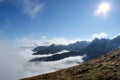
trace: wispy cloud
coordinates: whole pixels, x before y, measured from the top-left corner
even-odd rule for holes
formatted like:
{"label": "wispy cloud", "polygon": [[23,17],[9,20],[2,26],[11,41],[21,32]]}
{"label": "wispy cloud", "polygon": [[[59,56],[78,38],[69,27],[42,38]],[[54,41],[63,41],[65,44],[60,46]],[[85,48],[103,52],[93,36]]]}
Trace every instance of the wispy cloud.
{"label": "wispy cloud", "polygon": [[106,38],[107,36],[108,35],[104,32],[98,34],[96,33],[95,32],[92,36],[93,39],[97,38],[101,39],[102,38]]}
{"label": "wispy cloud", "polygon": [[35,17],[41,12],[43,8],[43,4],[41,3],[37,0],[21,0],[23,1],[19,0],[19,3],[22,5],[20,6],[22,11],[23,11],[23,13],[30,16],[31,17]]}
{"label": "wispy cloud", "polygon": [[8,4],[14,5],[14,6],[19,8],[17,9],[20,9],[22,13],[27,15],[31,17],[36,17],[38,14],[39,16],[39,14],[42,10],[44,6],[43,4],[44,3],[40,1],[42,0],[0,0],[0,2],[4,2],[4,1]]}

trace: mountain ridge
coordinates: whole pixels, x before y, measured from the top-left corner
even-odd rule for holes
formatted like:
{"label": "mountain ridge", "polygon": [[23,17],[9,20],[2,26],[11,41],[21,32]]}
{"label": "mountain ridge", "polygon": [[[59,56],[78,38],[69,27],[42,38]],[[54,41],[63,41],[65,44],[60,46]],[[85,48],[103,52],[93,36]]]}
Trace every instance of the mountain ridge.
{"label": "mountain ridge", "polygon": [[[69,57],[76,56],[81,56],[85,55],[87,56],[82,59],[85,61],[87,61],[95,58],[105,54],[106,53],[110,52],[111,51],[120,47],[120,36],[117,36],[116,38],[109,40],[111,39],[104,39],[106,38],[98,39],[97,38],[95,39],[90,43],[88,43],[90,44],[86,46],[86,45],[81,49],[80,50],[76,49],[75,51],[72,51],[61,54],[53,54],[52,56],[46,57],[39,57],[41,58],[38,57],[30,60],[30,62],[39,61],[55,61]],[[78,44],[77,44],[79,42],[76,42],[75,44],[74,42],[74,46],[76,43],[77,46],[81,46],[79,44],[82,44],[82,42]],[[49,48],[49,50],[47,50],[47,52],[52,51],[54,51]],[[85,41],[83,44],[86,43]],[[53,46],[55,47],[56,46],[52,45]],[[57,48],[59,48],[58,46]]]}
{"label": "mountain ridge", "polygon": [[89,45],[89,42],[85,41],[77,41],[77,42],[69,44],[70,45],[58,45],[52,44],[48,46],[39,46],[33,49],[33,53],[34,51],[33,55],[37,55],[46,54],[53,54],[60,51],[64,50],[73,51],[81,50],[85,48],[85,47]]}
{"label": "mountain ridge", "polygon": [[28,78],[20,79],[23,80],[120,80],[120,61],[119,63],[120,59],[120,48],[118,49],[117,49],[111,52],[100,57],[89,61],[84,63],[77,66],[72,67],[65,69],[60,70],[55,72],[50,73],[36,76]]}

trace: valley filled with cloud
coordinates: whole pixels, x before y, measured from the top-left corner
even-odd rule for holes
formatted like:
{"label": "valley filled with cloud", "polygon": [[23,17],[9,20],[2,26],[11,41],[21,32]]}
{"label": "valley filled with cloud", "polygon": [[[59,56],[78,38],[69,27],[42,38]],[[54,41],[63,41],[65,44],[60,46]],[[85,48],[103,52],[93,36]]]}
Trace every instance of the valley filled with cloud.
{"label": "valley filled with cloud", "polygon": [[[79,61],[79,63],[83,62],[82,57],[82,56],[73,57],[69,57],[62,60],[50,62],[29,62],[29,60],[37,56],[33,56],[32,53],[33,53],[32,50],[31,46],[29,47],[19,47],[15,45],[11,45],[5,41],[0,41],[0,60],[1,58],[0,63],[0,78],[3,80],[16,80],[21,78],[33,76],[39,74],[41,74],[54,71],[65,68],[73,66],[78,64]],[[40,56],[38,57],[49,56],[53,54],[50,54],[46,55],[38,55]]]}
{"label": "valley filled with cloud", "polygon": [[[73,56],[65,58],[60,60],[54,61],[47,61],[49,62],[43,61],[33,62],[29,62],[29,60],[34,58],[37,57],[46,57],[54,55],[52,54],[37,55],[33,55],[32,56],[33,52],[32,50],[39,45],[40,46],[47,46],[52,44],[61,45],[59,44],[65,45],[76,42],[76,41],[80,41],[82,40],[74,39],[76,40],[72,40],[61,38],[56,38],[50,39],[44,38],[44,41],[43,38],[39,40],[32,40],[24,38],[20,39],[15,39],[15,40],[14,44],[9,43],[7,40],[3,39],[0,40],[0,60],[1,58],[0,63],[0,78],[3,80],[14,80],[26,77],[33,76],[39,74],[41,74],[51,72],[65,68],[66,68],[77,65],[85,61],[82,59],[86,56]],[[105,33],[101,33],[99,34],[94,34],[91,36],[91,40],[92,40],[94,36],[94,38],[100,38],[106,37],[107,34]],[[54,53],[55,54],[64,54],[64,52],[68,52],[70,51],[65,51]]]}

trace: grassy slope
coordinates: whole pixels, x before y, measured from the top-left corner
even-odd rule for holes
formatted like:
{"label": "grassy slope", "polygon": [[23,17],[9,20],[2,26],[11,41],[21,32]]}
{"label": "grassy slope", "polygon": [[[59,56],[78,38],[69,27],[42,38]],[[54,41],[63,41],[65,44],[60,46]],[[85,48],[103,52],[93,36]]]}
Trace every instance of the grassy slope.
{"label": "grassy slope", "polygon": [[40,75],[33,77],[22,79],[20,80],[120,80],[120,49],[118,49],[114,51],[109,53],[109,54],[103,56],[87,62],[77,66],[65,69],[55,72],[46,74]]}

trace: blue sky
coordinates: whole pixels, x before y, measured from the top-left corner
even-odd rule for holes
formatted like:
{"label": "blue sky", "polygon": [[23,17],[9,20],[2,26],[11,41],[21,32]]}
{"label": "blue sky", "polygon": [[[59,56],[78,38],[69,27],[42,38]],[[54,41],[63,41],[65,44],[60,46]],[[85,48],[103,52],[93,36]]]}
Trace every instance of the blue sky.
{"label": "blue sky", "polygon": [[[0,35],[1,39],[2,37],[6,38],[11,41],[17,38],[25,37],[29,37],[28,36],[32,38],[37,39],[43,36],[45,36],[53,38],[59,38],[59,37],[71,39],[79,38],[82,39],[88,39],[91,35],[96,34],[104,33],[108,35],[109,38],[111,38],[120,33],[120,20],[119,22],[120,14],[120,0],[0,0]],[[95,16],[94,13],[100,3],[104,1],[109,2],[110,4],[111,9],[107,15],[106,16],[98,15],[100,16]]]}

